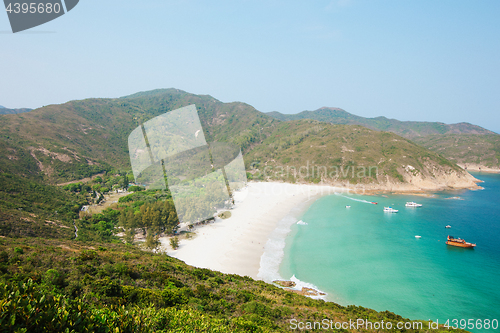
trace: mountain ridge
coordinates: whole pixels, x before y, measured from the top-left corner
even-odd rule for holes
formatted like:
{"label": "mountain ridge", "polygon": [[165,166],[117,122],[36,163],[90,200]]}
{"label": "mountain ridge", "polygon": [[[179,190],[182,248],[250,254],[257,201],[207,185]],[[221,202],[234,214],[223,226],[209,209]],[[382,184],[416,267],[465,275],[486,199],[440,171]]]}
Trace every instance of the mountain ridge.
{"label": "mountain ridge", "polygon": [[[482,127],[465,122],[450,124],[438,122],[400,121],[396,119],[391,119],[381,116],[373,118],[368,118],[357,116],[339,108],[324,107],[313,111],[304,111],[297,114],[283,114],[275,111],[266,113],[278,120],[287,121],[297,119],[311,119],[336,124],[356,124],[379,131],[387,131],[395,133],[413,141],[418,144],[434,151],[454,162],[463,165],[477,165],[476,169],[500,171],[500,135]],[[475,147],[480,149],[471,149]]]}
{"label": "mountain ridge", "polygon": [[412,139],[416,137],[434,134],[495,134],[495,133],[482,127],[465,122],[451,124],[447,124],[440,122],[412,121],[402,121],[382,116],[371,118],[362,117],[350,113],[340,108],[323,107],[313,111],[305,111],[295,114],[284,114],[276,111],[265,113],[277,119],[282,120],[311,119],[338,124],[350,124],[361,125],[376,130],[390,131],[407,138]]}
{"label": "mountain ridge", "polygon": [[[359,125],[335,125],[314,120],[279,121],[242,102],[223,103],[208,95],[196,95],[173,89],[129,95],[126,99],[88,99],[43,107],[27,113],[4,115],[0,124],[0,269],[0,302],[9,307],[4,322],[11,331],[27,328],[22,325],[35,313],[38,325],[50,325],[53,331],[77,329],[92,331],[102,327],[145,332],[162,330],[235,332],[242,331],[263,332],[290,331],[290,319],[330,318],[334,322],[346,322],[360,318],[392,323],[409,321],[388,311],[380,312],[352,305],[343,307],[331,302],[311,299],[251,278],[224,274],[206,269],[191,267],[162,253],[146,253],[139,244],[125,244],[115,233],[130,223],[130,230],[143,228],[141,213],[153,218],[151,207],[145,211],[146,204],[168,199],[169,194],[161,191],[141,191],[131,195],[147,192],[132,202],[121,201],[97,214],[88,217],[81,209],[103,188],[95,182],[64,187],[52,185],[65,180],[73,180],[103,172],[106,178],[131,175],[127,139],[131,131],[144,122],[181,107],[195,103],[207,142],[229,142],[241,146],[248,177],[257,180],[282,181],[298,183],[333,183],[358,189],[416,190],[421,189],[468,188],[475,186],[473,176],[441,156],[394,133],[375,131]],[[363,178],[358,172],[371,166],[378,171]],[[324,167],[330,174],[319,172]]]}
{"label": "mountain ridge", "polygon": [[[334,125],[305,119],[288,122],[279,121],[257,110],[250,105],[241,102],[223,103],[208,95],[194,95],[178,89],[172,88],[141,92],[116,99],[88,99],[43,107],[24,114],[5,115],[0,126],[0,141],[4,141],[0,158],[0,171],[23,172],[25,176],[41,177],[48,182],[54,184],[87,177],[112,167],[123,170],[130,169],[127,141],[129,133],[141,123],[169,111],[192,104],[196,105],[207,142],[231,142],[241,147],[247,170],[252,175],[258,173],[255,179],[266,180],[287,180],[281,177],[267,177],[262,173],[266,167],[290,167],[292,162],[297,170],[309,161],[340,169],[375,166],[380,173],[375,177],[359,179],[353,174],[340,177],[293,177],[293,182],[324,182],[346,186],[351,184],[366,185],[381,189],[393,189],[395,184],[405,184],[406,190],[410,190],[407,185],[411,183],[414,190],[453,187],[475,187],[473,178],[461,168],[399,136],[388,132],[374,131],[358,125]],[[452,181],[443,175],[453,173],[456,179]],[[417,183],[427,184],[420,188]]]}
{"label": "mountain ridge", "polygon": [[22,108],[10,109],[2,106],[1,108],[0,106],[0,115],[12,114],[16,114],[28,112],[34,109],[26,108]]}

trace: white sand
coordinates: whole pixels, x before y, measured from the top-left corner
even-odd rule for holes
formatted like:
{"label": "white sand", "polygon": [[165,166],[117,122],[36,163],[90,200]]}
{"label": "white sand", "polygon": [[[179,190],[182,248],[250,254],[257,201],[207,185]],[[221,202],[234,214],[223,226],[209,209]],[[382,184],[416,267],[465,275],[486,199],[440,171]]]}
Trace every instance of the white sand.
{"label": "white sand", "polygon": [[[281,221],[293,210],[296,214],[300,208],[305,208],[319,196],[346,190],[329,186],[313,185],[299,185],[283,183],[251,182],[247,187],[235,194],[235,207],[231,211],[232,216],[224,220],[218,218],[215,222],[196,228],[196,237],[189,240],[181,240],[179,249],[174,251],[168,247],[169,238],[161,238],[162,246],[167,249],[168,254],[181,260],[192,266],[207,268],[218,271],[267,280],[259,271],[260,264],[264,249],[270,235]],[[266,251],[270,250],[269,246]]]}

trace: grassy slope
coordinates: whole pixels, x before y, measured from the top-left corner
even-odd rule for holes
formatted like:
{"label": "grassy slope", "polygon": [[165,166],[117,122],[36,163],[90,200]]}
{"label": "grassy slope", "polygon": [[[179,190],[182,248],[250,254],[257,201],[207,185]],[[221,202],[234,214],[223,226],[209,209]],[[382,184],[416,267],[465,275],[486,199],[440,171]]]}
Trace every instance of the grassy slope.
{"label": "grassy slope", "polygon": [[[245,103],[223,103],[209,96],[195,95],[174,89],[169,89],[136,94],[118,99],[91,99],[47,106],[27,113],[15,115],[4,115],[0,124],[0,183],[5,184],[14,184],[25,191],[7,190],[9,186],[0,187],[0,195],[4,200],[1,213],[11,225],[15,219],[7,213],[20,204],[13,193],[21,193],[26,197],[36,197],[40,191],[32,182],[39,184],[54,184],[86,177],[111,168],[130,170],[127,142],[128,134],[142,122],[173,109],[196,103],[207,140],[233,142],[242,148],[247,168],[251,171],[259,162],[261,170],[267,164],[273,166],[294,166],[298,168],[308,162],[317,165],[343,168],[344,173],[360,166],[377,167],[382,178],[388,177],[394,181],[402,181],[403,166],[411,165],[424,175],[433,177],[427,169],[431,165],[447,170],[458,170],[454,166],[439,156],[417,146],[405,139],[389,133],[373,131],[357,126],[334,125],[311,123],[307,121],[281,122],[261,113]],[[58,192],[56,188],[48,187],[43,192],[52,193],[50,201],[54,201],[45,215],[50,216],[55,210],[68,212],[81,200]],[[373,176],[360,180],[350,172],[338,180],[342,182],[363,183],[382,181]],[[304,181],[319,181],[317,176],[311,175]],[[63,198],[57,205],[53,198]],[[291,182],[298,179],[284,179]]]}
{"label": "grassy slope", "polygon": [[[403,166],[411,165],[418,172],[430,177],[429,165],[434,165],[448,171],[455,171],[460,172],[460,168],[438,155],[407,140],[392,133],[373,131],[361,126],[349,125],[333,125],[310,120],[300,120],[280,123],[273,136],[269,137],[263,143],[248,154],[248,161],[258,162],[259,173],[264,173],[265,166],[275,168],[270,173],[272,178],[281,172],[278,167],[291,170],[292,166],[298,169],[306,165],[325,166],[329,175],[334,172],[333,179],[338,174],[338,181],[357,183],[383,182],[387,176],[392,180],[402,181]],[[371,177],[363,177],[359,180],[358,172],[369,171],[371,167],[377,167],[379,175],[378,179],[374,169]],[[309,181],[325,180],[325,176],[318,176],[317,171],[314,175],[311,167],[309,173]],[[298,179],[283,177],[286,181],[294,181]]]}
{"label": "grassy slope", "polygon": [[86,200],[82,197],[65,191],[58,187],[45,184],[10,174],[0,174],[0,235],[11,237],[39,237],[62,238],[69,239],[73,237],[73,219],[78,217],[78,212],[82,204],[86,204]]}
{"label": "grassy slope", "polygon": [[401,121],[384,117],[367,118],[354,115],[338,108],[321,108],[314,111],[304,111],[297,114],[282,114],[278,112],[272,112],[267,114],[277,119],[284,120],[310,119],[337,124],[346,124],[361,125],[376,130],[389,131],[405,137],[411,139],[421,136],[444,134],[490,134],[494,133],[481,127],[467,123],[447,124],[436,122]]}
{"label": "grassy slope", "polygon": [[[25,327],[31,332],[59,332],[65,330],[111,332],[162,332],[166,331],[191,332],[285,332],[290,330],[290,319],[294,318],[300,321],[321,321],[324,317],[339,323],[358,318],[366,318],[375,322],[404,322],[409,320],[388,311],[378,312],[358,306],[343,307],[334,303],[311,299],[253,279],[191,267],[176,259],[166,256],[144,252],[132,246],[43,239],[0,239],[0,317],[3,332]],[[25,283],[32,279],[33,286],[16,287],[17,282]],[[39,302],[45,294],[44,302]],[[412,329],[404,332],[417,332]]]}
{"label": "grassy slope", "polygon": [[[219,141],[232,142],[242,147],[247,167],[256,159],[265,164],[269,158],[280,160],[287,157],[296,161],[308,160],[326,164],[332,160],[345,159],[357,165],[378,165],[385,169],[383,161],[389,153],[393,170],[411,162],[424,174],[426,167],[419,156],[428,158],[436,165],[451,168],[442,158],[418,147],[407,140],[389,134],[344,126],[312,125],[304,121],[292,122],[285,124],[259,112],[249,105],[242,103],[223,103],[209,96],[195,95],[174,89],[140,93],[119,99],[92,99],[45,107],[26,114],[3,116],[6,121],[0,125],[0,138],[7,152],[0,160],[0,169],[10,172],[28,169],[30,173],[36,173],[37,164],[44,167],[44,180],[54,183],[85,177],[103,170],[111,164],[117,168],[129,168],[127,141],[128,135],[138,124],[173,109],[192,104],[196,104],[205,133],[208,142]],[[338,141],[320,149],[302,149],[319,134],[317,141]],[[307,126],[322,126],[330,129],[319,133],[310,133],[304,144],[299,136],[308,131]],[[295,140],[299,149],[284,151],[283,144],[294,146]],[[341,151],[341,145],[357,153],[349,155]],[[401,179],[395,172],[384,172],[396,179]],[[266,154],[271,145],[279,150]],[[13,168],[13,163],[23,164],[27,167]],[[404,161],[402,156],[414,156],[415,162],[408,157]],[[342,109],[334,112],[345,113]],[[384,149],[393,149],[388,153]]]}
{"label": "grassy slope", "polygon": [[439,136],[428,136],[414,139],[417,144],[430,149],[439,153],[450,160],[457,163],[470,163],[487,166],[493,168],[500,168],[500,135],[496,134],[481,135],[469,134],[450,134]]}
{"label": "grassy slope", "polygon": [[27,108],[9,109],[4,107],[0,107],[0,115],[9,114],[15,114],[28,112],[32,110],[32,109]]}
{"label": "grassy slope", "polygon": [[498,142],[500,142],[500,135],[478,126],[467,123],[447,124],[436,122],[401,121],[384,117],[366,118],[357,116],[337,108],[322,108],[315,111],[306,111],[291,115],[272,112],[267,114],[279,120],[311,119],[336,124],[351,124],[361,125],[371,129],[392,132],[412,140],[416,143],[432,150],[455,162],[462,163],[478,163],[478,161],[489,167],[500,167],[500,159],[498,159]]}
{"label": "grassy slope", "polygon": [[[27,324],[22,318],[30,311],[26,304],[13,309],[1,301],[7,299],[24,302],[47,293],[59,296],[58,301],[43,305],[31,304],[49,315],[40,319],[62,324],[51,331],[61,331],[69,325],[54,311],[64,305],[76,323],[79,318],[89,331],[99,328],[134,327],[135,331],[152,331],[157,327],[204,331],[287,331],[287,318],[311,320],[325,317],[338,320],[365,317],[375,320],[403,320],[398,316],[388,312],[380,313],[360,307],[341,307],[335,304],[312,300],[251,279],[192,268],[167,256],[145,253],[134,247],[107,243],[84,243],[73,240],[73,219],[85,198],[48,184],[82,177],[99,171],[111,164],[128,169],[127,136],[139,121],[145,121],[172,109],[196,103],[208,141],[229,141],[241,145],[248,167],[255,161],[289,165],[298,161],[313,160],[317,163],[336,163],[358,165],[388,158],[400,163],[399,159],[404,152],[417,152],[419,156],[410,162],[416,164],[424,158],[446,165],[447,161],[393,134],[376,132],[357,126],[336,126],[305,121],[283,123],[269,117],[242,103],[222,103],[209,96],[196,96],[172,89],[153,93],[145,93],[118,99],[93,99],[46,107],[24,114],[2,116],[0,129],[0,233],[8,238],[0,237],[0,265],[1,279],[8,284],[0,287],[0,318],[14,326]],[[6,293],[17,282],[27,282],[30,277],[36,286],[21,291],[19,295]],[[107,247],[107,251],[85,252],[90,246],[98,250],[99,246]],[[397,178],[390,163],[382,167]],[[76,303],[85,309],[76,311]],[[17,319],[11,317],[17,312]]]}
{"label": "grassy slope", "polygon": [[54,184],[85,177],[92,173],[98,173],[111,165],[116,168],[130,169],[127,141],[128,135],[139,124],[166,112],[187,105],[196,104],[208,141],[231,141],[240,145],[244,151],[248,151],[260,138],[265,137],[271,133],[277,121],[257,111],[250,106],[243,103],[222,103],[211,97],[194,95],[170,88],[152,96],[137,94],[126,98],[116,99],[91,99],[44,107],[25,114],[15,115],[4,115],[0,124],[0,146],[3,154],[0,155],[0,171],[25,175],[29,173],[36,177],[41,163],[44,170],[41,174],[44,180]]}

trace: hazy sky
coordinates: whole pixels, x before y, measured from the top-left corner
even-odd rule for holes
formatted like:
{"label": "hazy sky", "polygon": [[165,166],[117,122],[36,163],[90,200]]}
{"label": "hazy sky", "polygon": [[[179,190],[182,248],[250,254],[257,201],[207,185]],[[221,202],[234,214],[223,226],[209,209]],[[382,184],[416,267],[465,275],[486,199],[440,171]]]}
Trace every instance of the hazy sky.
{"label": "hazy sky", "polygon": [[275,111],[294,113],[326,106],[339,107],[357,115],[372,117],[381,115],[402,120],[441,121],[447,123],[466,121],[500,132],[500,0],[467,1],[447,0],[432,1],[412,0],[378,1],[374,0],[298,1],[174,1],[82,0],[72,11],[53,21],[22,33],[12,34],[6,12],[0,13],[0,104],[9,107],[35,107],[91,97],[118,97],[146,90],[175,87],[193,93],[210,95],[224,102],[239,101],[245,102],[264,112]]}

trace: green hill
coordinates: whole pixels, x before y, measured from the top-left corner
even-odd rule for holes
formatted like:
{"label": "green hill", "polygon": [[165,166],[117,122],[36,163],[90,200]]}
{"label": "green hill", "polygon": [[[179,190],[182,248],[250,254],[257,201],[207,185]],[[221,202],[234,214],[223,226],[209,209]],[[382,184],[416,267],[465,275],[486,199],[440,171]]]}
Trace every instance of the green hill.
{"label": "green hill", "polygon": [[[130,132],[142,122],[174,109],[192,104],[196,104],[207,141],[233,142],[241,147],[249,177],[256,179],[283,180],[297,182],[323,182],[342,185],[367,185],[371,189],[408,190],[474,186],[472,177],[443,157],[392,133],[376,131],[354,125],[334,125],[307,120],[283,122],[262,113],[245,103],[223,103],[208,95],[194,95],[174,88],[139,93],[116,99],[90,99],[69,102],[61,105],[51,105],[21,114],[3,115],[0,124],[0,179],[7,184],[15,178],[19,188],[31,189],[29,181],[48,186],[84,178],[102,172],[130,172],[127,138]],[[4,201],[4,207],[15,207],[17,202],[13,194],[20,191],[0,188]],[[74,198],[69,201],[77,202],[82,199]],[[307,168],[307,173],[296,173]],[[281,167],[285,172],[278,172]]]}
{"label": "green hill", "polygon": [[361,125],[371,129],[392,132],[407,138],[412,139],[423,136],[431,135],[450,134],[493,134],[495,133],[481,127],[467,123],[447,124],[436,122],[401,121],[384,117],[367,118],[354,115],[338,108],[330,108],[324,107],[314,111],[304,111],[297,114],[283,114],[275,112],[266,113],[276,119],[283,120],[313,119],[334,124],[342,124]]}
{"label": "green hill", "polygon": [[118,169],[130,169],[127,141],[128,136],[139,124],[166,112],[187,105],[196,104],[208,141],[230,141],[239,144],[244,151],[250,150],[258,141],[271,133],[277,121],[257,111],[252,107],[243,103],[222,103],[209,96],[199,96],[172,89],[166,89],[156,93],[150,92],[144,95],[138,94],[118,99],[91,99],[70,102],[60,105],[50,105],[24,114],[3,116],[0,125],[0,138],[2,153],[0,157],[0,170],[29,175],[39,172],[45,180],[53,184],[85,177],[102,171],[111,166]]}
{"label": "green hill", "polygon": [[[429,186],[434,188],[452,186],[444,180],[447,176],[453,178],[457,185],[461,182],[467,184],[471,177],[459,167],[437,154],[393,133],[374,131],[361,126],[347,125],[334,125],[311,120],[298,120],[278,124],[275,132],[261,144],[247,154],[247,161],[252,163],[249,168],[252,176],[261,179],[307,182],[317,183],[321,181],[332,184],[355,185],[366,189],[383,188],[398,190],[412,185],[424,187]],[[425,182],[433,183],[425,185]]]}
{"label": "green hill", "polygon": [[0,115],[9,114],[15,114],[28,112],[32,110],[32,109],[27,108],[9,109],[4,107],[0,107]]}
{"label": "green hill", "polygon": [[[480,160],[483,166],[500,168],[500,161],[497,157],[496,143],[500,141],[500,135],[478,126],[467,123],[447,124],[434,122],[401,121],[384,117],[367,118],[354,115],[338,108],[329,108],[325,107],[314,111],[304,111],[297,114],[284,114],[277,112],[266,113],[276,119],[284,121],[303,119],[311,119],[334,124],[343,124],[360,125],[375,130],[392,132],[411,140],[418,144],[430,149],[455,162],[462,163],[477,164]],[[447,145],[456,139],[460,144]],[[481,148],[477,150],[468,149],[472,146]]]}
{"label": "green hill", "polygon": [[[329,322],[348,323],[342,331],[361,332],[349,326],[349,321],[361,318],[375,322],[391,323],[395,327],[400,322],[411,321],[389,311],[378,312],[359,306],[341,306],[332,302],[311,299],[269,284],[246,277],[225,274],[205,269],[191,267],[178,260],[163,254],[154,254],[142,251],[131,245],[31,238],[0,238],[0,320],[3,332],[154,332],[290,332],[292,319],[302,322],[321,322],[324,318]],[[415,329],[405,329],[407,333],[425,331],[429,326],[428,322],[413,321]],[[435,332],[465,332],[441,327]]]}
{"label": "green hill", "polygon": [[[355,125],[334,125],[307,120],[290,121],[282,122],[262,113],[245,103],[223,103],[208,95],[194,95],[174,88],[139,93],[116,99],[90,99],[69,102],[61,105],[51,105],[21,114],[3,115],[0,124],[0,178],[7,183],[15,178],[19,188],[33,189],[27,182],[33,182],[48,186],[84,178],[103,172],[130,172],[127,140],[129,133],[141,123],[169,111],[192,104],[196,104],[203,128],[208,142],[232,142],[241,147],[249,177],[256,179],[281,180],[299,182],[324,182],[341,185],[367,185],[371,189],[408,190],[474,186],[473,178],[461,169],[441,156],[418,146],[406,139],[391,133],[376,131]],[[20,193],[16,190],[9,191],[0,188],[6,207],[16,207],[16,201],[11,193]],[[307,173],[296,173],[306,167]],[[278,172],[281,167],[285,172]]]}
{"label": "green hill", "polygon": [[423,137],[415,138],[414,142],[433,151],[437,152],[451,161],[465,165],[485,166],[491,168],[500,169],[500,135],[496,134],[486,134],[482,135],[474,134],[447,134],[445,135],[432,135]]}
{"label": "green hill", "polygon": [[[95,332],[278,332],[290,330],[290,320],[319,321],[325,318],[338,323],[365,317],[372,321],[395,323],[408,320],[388,311],[380,312],[356,306],[344,307],[334,303],[311,299],[250,278],[194,268],[165,255],[142,251],[137,245],[126,244],[115,234],[132,224],[161,218],[172,204],[169,191],[140,191],[122,198],[109,208],[91,216],[79,210],[84,204],[101,200],[96,194],[127,183],[130,173],[127,136],[140,123],[182,106],[196,104],[207,141],[233,142],[242,148],[249,177],[257,179],[352,184],[382,188],[389,185],[397,189],[407,186],[469,186],[473,183],[468,174],[445,158],[393,133],[376,131],[357,125],[334,125],[312,120],[280,121],[266,115],[243,103],[223,103],[210,96],[190,94],[176,89],[168,89],[140,93],[116,99],[90,99],[43,107],[27,113],[3,115],[0,124],[0,319],[3,331],[55,332],[70,331]],[[55,185],[98,174],[102,176],[63,186]],[[174,223],[176,215],[168,211],[169,223]],[[360,331],[349,328],[342,331]]]}
{"label": "green hill", "polygon": [[[252,164],[279,161],[289,157],[298,169],[302,162],[326,163],[330,167],[335,160],[338,167],[349,163],[353,165],[378,166],[382,176],[363,181],[382,183],[388,180],[406,182],[404,168],[411,165],[413,174],[418,173],[424,177],[433,177],[428,168],[437,166],[447,172],[462,173],[459,169],[436,154],[423,150],[407,140],[387,133],[341,125],[334,127],[305,121],[283,122],[274,119],[243,103],[223,103],[208,95],[194,95],[175,89],[166,89],[139,93],[117,99],[89,99],[44,107],[22,115],[5,115],[0,126],[0,136],[4,153],[0,157],[0,171],[40,177],[53,184],[85,177],[109,169],[129,169],[127,136],[140,123],[177,108],[196,103],[206,137],[209,142],[219,141],[235,143],[242,148],[247,168],[250,172]],[[335,138],[336,142],[317,149],[311,143],[331,142]],[[319,131],[312,130],[318,126],[326,130]],[[360,177],[350,177],[351,182]],[[284,151],[283,145],[287,145],[288,151]],[[273,152],[266,153],[272,146]],[[424,163],[422,158],[429,162]]]}
{"label": "green hill", "polygon": [[[81,206],[91,199],[92,190],[67,192],[54,185],[89,177],[99,173],[107,175],[105,181],[90,184],[99,189],[108,190],[122,178],[113,175],[131,173],[127,143],[128,134],[140,123],[177,108],[196,103],[207,141],[232,142],[242,147],[248,178],[259,180],[279,180],[293,182],[322,182],[345,186],[363,186],[363,189],[408,190],[474,187],[474,179],[467,173],[441,156],[393,133],[376,131],[357,125],[334,125],[310,120],[280,121],[258,111],[246,103],[223,103],[208,95],[194,95],[174,88],[139,93],[116,99],[89,99],[48,106],[23,114],[3,115],[0,124],[0,184],[2,235],[30,236],[30,228],[18,227],[31,223],[37,224],[37,229],[46,230],[54,219],[68,228],[72,228],[72,221]],[[63,231],[72,236],[70,231],[56,228],[57,234]]]}

